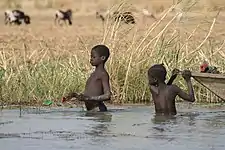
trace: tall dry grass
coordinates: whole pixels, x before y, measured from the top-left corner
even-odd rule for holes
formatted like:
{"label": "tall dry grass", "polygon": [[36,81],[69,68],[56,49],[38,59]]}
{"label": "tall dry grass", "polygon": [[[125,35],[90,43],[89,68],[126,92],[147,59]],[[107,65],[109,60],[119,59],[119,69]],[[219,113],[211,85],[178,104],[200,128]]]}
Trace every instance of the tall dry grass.
{"label": "tall dry grass", "polygon": [[[120,22],[115,23],[109,20],[101,27],[101,23],[97,23],[88,29],[80,25],[78,30],[74,27],[56,27],[48,22],[40,27],[36,25],[16,27],[4,27],[8,30],[0,37],[1,44],[0,51],[0,63],[4,74],[1,80],[1,96],[2,104],[19,104],[29,105],[42,104],[43,99],[51,99],[58,102],[63,95],[71,91],[82,92],[84,89],[85,83],[92,69],[89,63],[90,49],[95,45],[101,43],[105,44],[111,49],[111,56],[107,63],[107,70],[109,71],[114,103],[146,103],[151,102],[151,96],[149,92],[147,81],[147,71],[150,66],[156,63],[164,63],[168,71],[168,79],[173,68],[177,68],[181,70],[188,69],[195,71],[199,71],[199,63],[206,59],[212,64],[218,66],[222,72],[225,64],[224,42],[223,35],[218,33],[217,24],[218,13],[211,16],[196,19],[194,24],[191,20],[184,22],[176,22],[176,18],[179,14],[173,14],[171,18],[171,12],[175,6],[173,6],[165,10],[165,11],[158,20],[149,25],[143,29],[141,23],[136,25],[125,25]],[[193,81],[197,102],[215,102],[221,101],[194,81]],[[182,88],[186,90],[186,86],[181,76],[174,82]],[[118,5],[114,5],[113,9],[127,9],[127,3],[119,3]]]}

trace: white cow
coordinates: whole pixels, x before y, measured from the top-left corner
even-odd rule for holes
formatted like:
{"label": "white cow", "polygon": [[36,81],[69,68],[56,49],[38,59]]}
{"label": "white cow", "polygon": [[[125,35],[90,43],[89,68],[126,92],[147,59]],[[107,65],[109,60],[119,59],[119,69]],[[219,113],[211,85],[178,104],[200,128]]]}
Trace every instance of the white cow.
{"label": "white cow", "polygon": [[4,22],[5,20],[5,24],[9,24],[7,23],[12,24],[13,23],[18,24],[19,22],[15,15],[14,15],[13,11],[9,10],[7,10],[4,12],[5,18]]}

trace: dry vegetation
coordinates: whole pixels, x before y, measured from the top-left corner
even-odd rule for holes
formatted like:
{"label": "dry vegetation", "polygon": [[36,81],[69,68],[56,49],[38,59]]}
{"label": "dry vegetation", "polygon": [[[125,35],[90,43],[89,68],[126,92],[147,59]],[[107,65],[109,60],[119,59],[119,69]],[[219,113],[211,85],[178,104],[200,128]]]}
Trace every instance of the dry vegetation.
{"label": "dry vegetation", "polygon": [[[131,0],[126,3],[118,3],[120,0],[110,0],[106,2],[103,0],[42,0],[38,1],[26,0],[15,0],[11,3],[8,1],[2,2],[2,13],[7,7],[20,8],[31,14],[31,25],[27,26],[13,27],[4,26],[2,20],[0,35],[0,64],[5,73],[1,81],[1,99],[4,104],[13,104],[21,102],[28,104],[41,104],[44,99],[52,99],[58,102],[65,93],[72,91],[83,92],[85,82],[92,68],[89,63],[89,56],[90,50],[95,44],[104,43],[111,49],[111,55],[107,64],[107,68],[110,74],[112,87],[114,98],[113,102],[118,103],[133,102],[131,103],[150,102],[151,97],[148,90],[146,74],[148,68],[155,63],[164,63],[168,70],[168,78],[172,69],[176,67],[181,70],[185,69],[189,69],[193,71],[199,71],[199,64],[206,58],[211,64],[216,66],[223,72],[225,64],[224,37],[225,33],[224,28],[225,18],[223,10],[225,3],[220,0],[209,1],[203,5],[202,0],[192,7],[193,0],[185,1],[188,3],[181,3],[178,7],[184,11],[185,16],[181,22],[176,22],[176,11],[168,12],[173,4],[172,0],[139,0]],[[95,11],[106,8],[111,8],[116,9],[132,10],[138,22],[136,25],[127,25],[119,23],[113,23],[109,21],[103,25],[101,21],[95,18]],[[74,13],[73,18],[73,26],[67,26],[59,27],[55,26],[53,22],[54,10],[60,8],[67,8],[71,7]],[[215,102],[218,100],[201,86],[194,82],[194,86],[198,102]],[[143,19],[140,10],[145,7],[157,15],[158,21],[148,18]],[[182,88],[186,87],[182,78],[179,77],[176,81]],[[216,11],[222,10],[218,16]]]}

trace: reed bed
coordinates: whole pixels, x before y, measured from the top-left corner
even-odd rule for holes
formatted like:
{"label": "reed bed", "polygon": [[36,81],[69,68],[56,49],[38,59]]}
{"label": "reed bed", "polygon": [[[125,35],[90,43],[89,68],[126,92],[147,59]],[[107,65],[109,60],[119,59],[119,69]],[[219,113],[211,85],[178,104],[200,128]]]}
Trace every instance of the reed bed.
{"label": "reed bed", "polygon": [[[1,99],[2,105],[22,104],[23,105],[41,105],[44,99],[51,99],[56,103],[61,101],[62,96],[72,91],[81,92],[84,90],[85,83],[92,70],[92,68],[89,62],[91,48],[97,44],[105,44],[110,48],[111,54],[109,59],[106,65],[110,75],[110,79],[113,95],[111,103],[149,103],[152,101],[148,86],[147,77],[147,71],[150,66],[156,63],[164,63],[168,71],[167,77],[169,79],[172,69],[177,68],[181,70],[188,69],[198,72],[200,63],[204,60],[208,60],[211,64],[217,66],[222,73],[225,65],[224,59],[225,55],[224,50],[224,42],[223,34],[217,22],[220,14],[217,12],[206,18],[203,16],[199,19],[195,19],[194,23],[190,18],[184,22],[177,22],[176,19],[179,13],[170,14],[175,5],[164,11],[159,19],[143,27],[142,23],[134,25],[127,25],[120,22],[115,23],[109,19],[102,25],[100,21],[92,21],[93,27],[89,24],[79,25],[71,27],[56,27],[48,21],[44,24],[17,27],[4,27],[5,32],[1,34],[0,39],[1,43],[0,47],[1,83]],[[196,95],[197,102],[219,102],[222,100],[219,99],[193,80],[192,80]],[[183,79],[179,76],[174,83],[186,90],[186,85]],[[112,7],[112,9],[122,10],[127,8],[124,2]]]}

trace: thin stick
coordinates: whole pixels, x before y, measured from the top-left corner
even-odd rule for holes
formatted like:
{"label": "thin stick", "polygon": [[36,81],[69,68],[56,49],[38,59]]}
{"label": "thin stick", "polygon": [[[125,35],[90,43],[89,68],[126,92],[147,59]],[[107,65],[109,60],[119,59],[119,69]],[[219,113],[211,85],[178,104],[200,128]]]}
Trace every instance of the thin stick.
{"label": "thin stick", "polygon": [[162,21],[169,13],[169,11],[170,13],[172,9],[176,7],[175,6],[171,6],[165,14],[161,17],[159,21],[154,24],[148,29],[147,33],[143,39],[139,44],[136,49],[137,52],[138,50],[147,38],[150,34]]}
{"label": "thin stick", "polygon": [[22,117],[22,111],[21,100],[19,102],[20,116],[18,117]]}
{"label": "thin stick", "polygon": [[207,35],[200,45],[194,50],[181,59],[180,60],[178,63],[182,62],[183,60],[192,54],[193,54],[199,50],[206,41],[211,34],[212,31],[216,21],[218,14],[219,16],[219,11],[217,15],[216,16],[215,18],[214,16],[214,18],[209,31]]}
{"label": "thin stick", "polygon": [[4,103],[2,95],[2,83],[0,86],[0,91],[1,103],[1,111],[2,111],[4,107]]}

